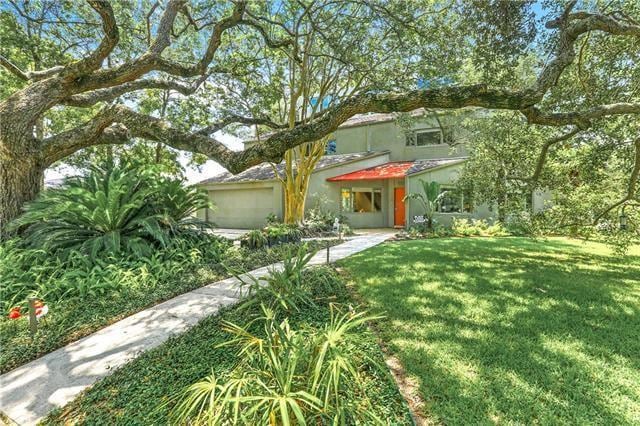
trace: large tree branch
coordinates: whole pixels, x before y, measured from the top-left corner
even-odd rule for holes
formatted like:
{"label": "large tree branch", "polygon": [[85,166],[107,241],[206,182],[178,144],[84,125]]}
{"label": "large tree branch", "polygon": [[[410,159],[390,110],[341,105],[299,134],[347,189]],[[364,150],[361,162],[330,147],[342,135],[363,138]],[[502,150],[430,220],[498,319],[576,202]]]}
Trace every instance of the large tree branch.
{"label": "large tree branch", "polygon": [[[47,157],[56,158],[93,144],[104,131],[115,123],[123,124],[132,136],[162,142],[171,147],[203,154],[219,162],[231,172],[236,173],[263,162],[280,162],[286,151],[304,143],[315,141],[335,131],[338,126],[354,115],[367,112],[406,112],[421,108],[455,109],[472,106],[496,109],[522,110],[529,111],[532,100],[519,93],[504,89],[489,88],[485,85],[457,86],[413,91],[401,94],[383,94],[371,93],[354,96],[329,109],[318,119],[312,122],[276,132],[244,151],[234,152],[202,130],[193,132],[181,130],[160,119],[139,113],[123,105],[117,105],[104,110],[85,125],[42,141]],[[561,126],[572,124],[579,128],[582,116],[595,117],[628,113],[630,109],[614,106],[605,106],[596,111],[565,113],[568,117],[579,117],[574,121],[561,120],[561,124],[550,124]],[[557,140],[564,140],[574,135],[572,131]],[[537,111],[541,117],[546,115]]]}
{"label": "large tree branch", "polygon": [[75,77],[89,73],[100,68],[103,62],[119,42],[119,32],[112,7],[108,0],[88,0],[89,5],[99,14],[102,21],[102,27],[104,32],[104,36],[97,48],[86,57],[67,66],[62,73],[65,76]]}
{"label": "large tree branch", "polygon": [[22,80],[29,80],[29,79],[28,75],[17,66],[10,61],[6,58],[4,56],[0,55],[0,65],[1,65],[12,74]]}
{"label": "large tree branch", "polygon": [[161,79],[146,79],[134,81],[117,86],[105,89],[100,89],[72,96],[60,102],[63,105],[78,107],[89,107],[101,102],[109,102],[127,93],[145,89],[151,89],[174,90],[186,96],[194,93],[198,88],[202,81],[201,79],[191,84],[184,84],[180,82]]}
{"label": "large tree branch", "polygon": [[552,146],[556,144],[570,139],[582,130],[579,128],[574,128],[574,129],[557,137],[551,139],[545,142],[542,148],[537,161],[535,169],[533,174],[529,180],[532,183],[536,183],[541,175],[549,150]]}
{"label": "large tree branch", "polygon": [[237,1],[230,16],[223,18],[214,25],[206,50],[199,61],[194,64],[186,64],[174,61],[161,56],[162,52],[170,45],[170,34],[177,14],[184,6],[184,0],[173,0],[168,3],[159,25],[156,38],[151,45],[148,51],[132,62],[128,62],[117,67],[96,71],[78,87],[78,92],[82,92],[115,86],[135,80],[150,72],[155,71],[165,72],[173,76],[186,78],[199,76],[207,74],[215,53],[222,42],[222,36],[225,31],[237,25],[242,18],[246,5],[246,1]]}
{"label": "large tree branch", "polygon": [[45,70],[31,71],[24,71],[10,61],[4,56],[0,55],[0,64],[12,74],[22,80],[27,81],[37,81],[51,76],[58,73],[64,69],[64,66],[55,66]]}
{"label": "large tree branch", "polygon": [[111,107],[103,109],[87,122],[70,130],[59,133],[42,141],[42,159],[45,164],[51,164],[83,148],[100,144],[111,143],[124,143],[128,138],[128,132],[122,125],[112,126],[117,115],[117,108]]}
{"label": "large tree branch", "polygon": [[556,84],[564,69],[574,61],[576,55],[574,44],[580,35],[593,31],[600,31],[615,35],[620,35],[640,37],[640,25],[630,20],[622,20],[611,15],[593,14],[584,12],[570,13],[576,1],[574,0],[568,3],[563,14],[557,19],[550,21],[546,24],[547,28],[556,28],[560,30],[554,57],[543,70],[532,88],[539,96],[543,96],[548,90]]}
{"label": "large tree branch", "polygon": [[522,114],[526,117],[529,123],[554,126],[560,126],[573,125],[577,126],[581,129],[585,129],[591,126],[591,121],[612,115],[633,114],[640,114],[640,104],[634,103],[613,103],[615,104],[602,105],[581,111],[567,112],[544,112],[536,107],[529,107],[521,110]]}
{"label": "large tree branch", "polygon": [[263,125],[273,129],[283,129],[289,126],[285,125],[287,124],[277,123],[270,119],[265,117],[249,117],[234,114],[226,116],[218,122],[200,129],[195,133],[202,135],[210,135],[232,124],[255,125]]}
{"label": "large tree branch", "polygon": [[291,45],[293,42],[293,38],[284,38],[279,40],[271,37],[266,29],[257,20],[246,18],[238,22],[251,27],[258,31],[262,37],[266,45],[271,48],[274,49],[285,47]]}
{"label": "large tree branch", "polygon": [[625,195],[621,200],[609,206],[596,216],[593,222],[593,226],[600,222],[598,221],[614,209],[634,199],[635,199],[637,190],[637,183],[640,176],[640,136],[634,141],[635,153],[634,164],[627,187],[627,191]]}

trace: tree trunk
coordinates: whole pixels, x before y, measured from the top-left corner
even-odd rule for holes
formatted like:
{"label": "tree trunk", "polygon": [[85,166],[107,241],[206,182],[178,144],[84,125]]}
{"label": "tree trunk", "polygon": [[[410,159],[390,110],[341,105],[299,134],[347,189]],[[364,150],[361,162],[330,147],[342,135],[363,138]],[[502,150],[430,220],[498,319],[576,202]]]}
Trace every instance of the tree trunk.
{"label": "tree trunk", "polygon": [[45,168],[39,159],[30,158],[26,155],[22,156],[4,156],[0,158],[0,235],[4,234],[6,225],[20,214],[23,204],[34,199],[38,194],[42,188],[44,179],[44,172]]}

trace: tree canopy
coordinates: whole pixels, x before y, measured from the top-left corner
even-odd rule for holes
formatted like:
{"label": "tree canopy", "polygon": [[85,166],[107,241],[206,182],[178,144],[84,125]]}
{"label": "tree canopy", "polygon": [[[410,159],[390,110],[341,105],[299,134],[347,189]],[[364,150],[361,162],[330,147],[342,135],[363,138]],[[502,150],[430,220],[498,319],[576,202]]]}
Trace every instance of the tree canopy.
{"label": "tree canopy", "polygon": [[[18,214],[21,204],[38,194],[44,168],[80,150],[97,145],[122,144],[137,138],[205,155],[235,173],[265,161],[280,162],[289,149],[324,138],[354,114],[370,112],[405,112],[421,108],[457,109],[471,107],[516,111],[529,124],[559,129],[542,147],[550,146],[600,124],[610,116],[622,116],[635,123],[640,112],[639,83],[640,30],[637,1],[541,3],[502,0],[459,2],[356,0],[295,0],[272,2],[170,0],[140,2],[91,0],[86,3],[47,0],[33,1],[10,0],[0,8],[2,45],[0,49],[0,228]],[[304,62],[303,52],[313,57],[318,67],[333,67],[323,75],[332,76],[331,91],[320,96],[324,82],[320,77],[304,87],[309,98],[326,106],[293,121],[282,112],[292,93],[284,84],[296,70],[287,64]],[[234,152],[216,139],[215,131],[236,125],[251,125],[270,130],[269,135],[242,152]],[[161,115],[157,109],[145,108],[143,98],[154,91],[168,91],[175,95],[168,111]],[[628,175],[624,203],[636,197],[639,160]],[[312,48],[306,48],[309,33],[315,38]],[[547,155],[540,155],[542,168]]]}

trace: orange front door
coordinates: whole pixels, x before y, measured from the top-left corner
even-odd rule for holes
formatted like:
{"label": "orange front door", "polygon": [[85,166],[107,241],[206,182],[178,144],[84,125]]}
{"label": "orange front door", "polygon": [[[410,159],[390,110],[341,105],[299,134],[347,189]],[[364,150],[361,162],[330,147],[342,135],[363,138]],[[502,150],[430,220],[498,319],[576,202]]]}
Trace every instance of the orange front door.
{"label": "orange front door", "polygon": [[405,196],[405,187],[398,187],[394,189],[394,226],[401,227],[405,227],[405,204],[403,200]]}

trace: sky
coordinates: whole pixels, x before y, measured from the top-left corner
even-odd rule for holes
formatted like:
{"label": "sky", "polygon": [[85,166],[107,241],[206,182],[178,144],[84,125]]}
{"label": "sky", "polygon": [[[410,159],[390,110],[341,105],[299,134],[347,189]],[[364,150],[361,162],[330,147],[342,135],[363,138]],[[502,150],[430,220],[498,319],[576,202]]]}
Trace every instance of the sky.
{"label": "sky", "polygon": [[[210,160],[198,168],[187,166],[188,160],[186,152],[181,152],[180,161],[185,170],[186,179],[188,184],[193,184],[216,175],[226,170],[215,161]],[[58,167],[45,170],[45,182],[64,178],[64,177],[76,175],[79,171],[71,167]],[[216,133],[214,137],[234,151],[239,151],[243,149],[243,145],[242,140],[230,134],[220,133]]]}

